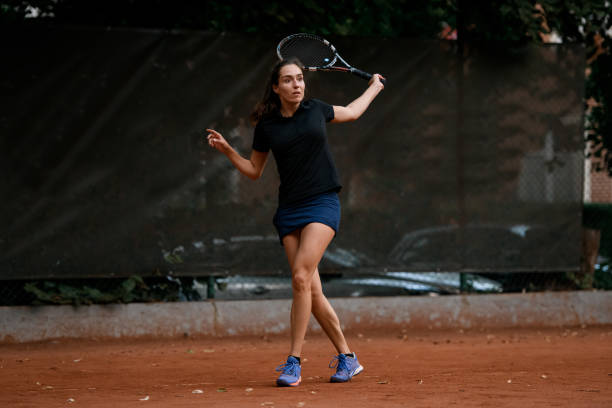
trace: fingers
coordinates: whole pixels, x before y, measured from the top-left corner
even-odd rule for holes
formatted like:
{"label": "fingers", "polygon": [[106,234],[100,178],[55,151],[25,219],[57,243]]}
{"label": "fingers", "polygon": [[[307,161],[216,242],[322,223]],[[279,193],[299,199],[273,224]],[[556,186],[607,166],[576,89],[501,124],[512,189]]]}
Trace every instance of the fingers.
{"label": "fingers", "polygon": [[217,141],[221,140],[222,136],[220,133],[212,129],[206,129],[207,132],[209,132],[207,136],[207,139],[210,145],[212,146],[215,141]]}
{"label": "fingers", "polygon": [[221,134],[213,129],[204,129],[208,132],[213,134],[217,136],[221,136]]}
{"label": "fingers", "polygon": [[382,85],[384,89],[384,83],[382,82],[385,78],[381,75],[376,73],[377,74],[373,74],[372,77],[369,82],[369,85],[378,84]]}
{"label": "fingers", "polygon": [[209,133],[206,137],[209,145],[210,146],[217,149],[217,150],[221,150],[223,146],[224,139],[222,135],[218,132],[213,129],[207,129],[205,130]]}
{"label": "fingers", "polygon": [[377,73],[373,75],[373,81],[379,83],[384,89],[384,82],[382,82],[386,79],[383,76]]}

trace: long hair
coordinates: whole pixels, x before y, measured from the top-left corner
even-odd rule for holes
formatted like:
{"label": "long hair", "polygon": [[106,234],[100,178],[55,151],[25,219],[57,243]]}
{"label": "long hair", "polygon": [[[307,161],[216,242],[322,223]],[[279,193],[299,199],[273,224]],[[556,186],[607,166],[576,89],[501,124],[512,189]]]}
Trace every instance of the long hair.
{"label": "long hair", "polygon": [[298,66],[303,71],[303,65],[295,56],[290,58],[281,60],[274,65],[269,76],[262,99],[258,102],[250,116],[251,123],[255,125],[265,116],[270,114],[280,109],[281,107],[280,97],[273,91],[273,85],[278,85],[280,69],[284,66],[293,64]]}

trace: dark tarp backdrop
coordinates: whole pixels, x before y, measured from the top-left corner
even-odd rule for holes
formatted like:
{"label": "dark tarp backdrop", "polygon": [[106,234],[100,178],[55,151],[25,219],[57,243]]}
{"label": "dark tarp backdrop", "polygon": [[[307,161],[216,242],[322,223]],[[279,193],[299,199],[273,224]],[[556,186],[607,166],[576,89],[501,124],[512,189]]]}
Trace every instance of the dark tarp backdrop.
{"label": "dark tarp backdrop", "polygon": [[[207,146],[203,137],[208,126],[219,130],[238,151],[249,156],[253,133],[247,116],[262,93],[280,38],[202,33],[54,27],[4,31],[5,44],[0,80],[1,182],[0,279],[99,277],[139,275],[277,274],[289,271],[271,221],[275,210],[278,181],[274,160],[270,160],[262,178],[254,182],[240,175],[223,155]],[[462,64],[454,42],[340,37],[330,39],[349,63],[361,69],[388,76],[387,87],[356,123],[328,125],[328,136],[344,188],[340,193],[343,215],[339,233],[322,260],[323,271],[565,271],[579,268],[583,170],[583,113],[584,50],[577,46],[531,46],[511,51],[501,44],[494,50],[468,44]],[[344,73],[307,73],[307,95],[338,105],[348,104],[364,90],[367,82]]]}

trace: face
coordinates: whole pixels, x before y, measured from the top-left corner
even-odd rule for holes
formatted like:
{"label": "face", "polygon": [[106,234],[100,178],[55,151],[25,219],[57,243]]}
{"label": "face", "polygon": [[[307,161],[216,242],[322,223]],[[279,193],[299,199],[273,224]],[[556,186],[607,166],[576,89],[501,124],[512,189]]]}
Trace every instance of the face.
{"label": "face", "polygon": [[305,84],[302,71],[297,65],[293,64],[282,66],[279,73],[278,85],[273,84],[273,90],[279,97],[282,103],[296,104],[302,101],[304,97]]}

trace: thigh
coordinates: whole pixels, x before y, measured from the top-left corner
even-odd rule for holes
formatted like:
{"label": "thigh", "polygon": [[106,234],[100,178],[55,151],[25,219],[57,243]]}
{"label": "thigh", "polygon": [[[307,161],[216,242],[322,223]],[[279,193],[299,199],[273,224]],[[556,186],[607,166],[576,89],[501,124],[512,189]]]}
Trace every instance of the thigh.
{"label": "thigh", "polygon": [[311,223],[302,228],[299,238],[299,244],[292,264],[292,269],[303,267],[313,271],[318,265],[327,247],[335,235],[335,231],[330,227],[324,224],[318,223]]}
{"label": "thigh", "polygon": [[301,229],[298,229],[288,234],[283,237],[283,245],[288,261],[290,267],[292,268],[295,261],[295,259],[298,249],[300,241]]}

